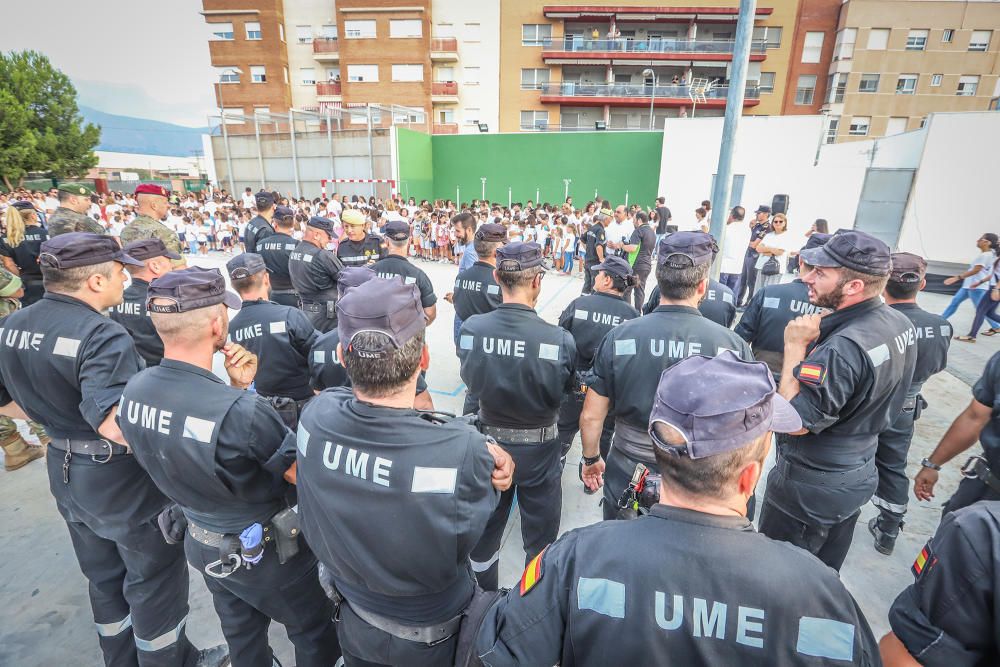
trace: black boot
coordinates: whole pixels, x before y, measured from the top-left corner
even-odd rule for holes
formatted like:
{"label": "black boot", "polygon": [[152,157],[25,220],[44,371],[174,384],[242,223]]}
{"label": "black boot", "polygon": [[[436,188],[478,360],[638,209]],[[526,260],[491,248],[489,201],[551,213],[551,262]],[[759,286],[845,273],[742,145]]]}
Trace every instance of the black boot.
{"label": "black boot", "polygon": [[890,555],[893,551],[895,543],[902,525],[902,521],[893,517],[889,517],[884,514],[880,515],[869,520],[868,527],[870,532],[874,538],[874,546],[875,550],[884,555]]}
{"label": "black boot", "polygon": [[229,651],[227,645],[223,644],[209,648],[198,650],[195,656],[195,663],[196,667],[229,667],[231,664],[229,658]]}

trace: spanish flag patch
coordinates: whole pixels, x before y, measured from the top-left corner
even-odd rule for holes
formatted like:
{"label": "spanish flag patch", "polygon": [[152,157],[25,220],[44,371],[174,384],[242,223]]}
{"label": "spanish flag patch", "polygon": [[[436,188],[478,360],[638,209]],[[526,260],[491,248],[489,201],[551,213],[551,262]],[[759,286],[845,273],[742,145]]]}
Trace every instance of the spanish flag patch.
{"label": "spanish flag patch", "polygon": [[521,578],[519,591],[521,596],[526,595],[537,583],[542,577],[542,559],[545,549],[531,560],[527,566]]}
{"label": "spanish flag patch", "polygon": [[919,578],[920,576],[937,562],[937,558],[933,556],[929,542],[920,552],[912,565],[911,570],[915,578]]}
{"label": "spanish flag patch", "polygon": [[821,385],[825,380],[827,373],[825,367],[821,364],[813,362],[804,362],[799,366],[798,377],[799,381],[814,385]]}

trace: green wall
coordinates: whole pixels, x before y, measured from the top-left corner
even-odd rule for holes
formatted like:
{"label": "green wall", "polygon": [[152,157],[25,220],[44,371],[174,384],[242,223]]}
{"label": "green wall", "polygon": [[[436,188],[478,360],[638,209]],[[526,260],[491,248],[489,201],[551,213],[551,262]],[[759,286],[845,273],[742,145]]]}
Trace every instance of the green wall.
{"label": "green wall", "polygon": [[403,128],[397,128],[398,174],[399,178],[398,191],[403,198],[414,197],[418,202],[423,199],[433,199],[433,185],[434,179],[432,137],[423,133]]}
{"label": "green wall", "polygon": [[[462,201],[467,202],[482,195],[481,176],[486,178],[486,197],[492,201],[506,203],[510,187],[513,201],[536,200],[536,190],[542,202],[562,202],[564,195],[564,178],[570,179],[569,192],[578,208],[593,198],[595,192],[617,204],[623,203],[627,192],[629,201],[651,206],[657,195],[662,147],[662,132],[574,132],[442,135],[429,136],[432,158],[428,158],[426,146],[411,136],[417,133],[399,129],[399,156],[400,180],[409,182],[410,196],[431,198],[421,189],[418,195],[414,183],[432,183],[433,198],[455,199],[458,187]],[[429,165],[433,177],[425,176]]]}

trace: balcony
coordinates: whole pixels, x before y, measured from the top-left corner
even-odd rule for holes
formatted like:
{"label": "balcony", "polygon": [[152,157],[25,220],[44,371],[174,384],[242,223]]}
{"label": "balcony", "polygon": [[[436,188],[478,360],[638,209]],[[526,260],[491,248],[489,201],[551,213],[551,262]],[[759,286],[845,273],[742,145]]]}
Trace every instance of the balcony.
{"label": "balcony", "polygon": [[341,82],[316,82],[316,93],[318,97],[335,97],[339,98],[342,94],[342,86]]}
{"label": "balcony", "polygon": [[[580,106],[649,106],[652,100],[654,107],[686,107],[692,105],[689,86],[669,85],[629,84],[583,84],[571,82],[545,84],[540,86],[542,103],[569,104]],[[728,86],[715,86],[705,93],[706,100],[698,102],[699,107],[716,108],[725,108]],[[760,91],[758,86],[747,86],[745,94],[744,107],[751,107],[760,104]]]}
{"label": "balcony", "polygon": [[[544,15],[548,18],[594,22],[606,21],[614,17],[620,22],[627,20],[641,20],[647,22],[674,22],[701,19],[735,22],[738,14],[738,7],[707,6],[681,6],[677,7],[657,6],[596,6],[574,5],[545,5],[542,9]],[[756,17],[765,17],[774,13],[771,7],[757,7]]]}
{"label": "balcony", "polygon": [[318,61],[327,62],[339,61],[340,57],[338,39],[334,38],[318,37],[313,39],[313,58]]}
{"label": "balcony", "polygon": [[431,96],[432,102],[439,103],[458,103],[458,97],[457,82],[452,81],[432,82]]}
{"label": "balcony", "polygon": [[457,38],[451,37],[445,38],[431,38],[430,54],[431,60],[437,62],[458,61],[458,45]]}
{"label": "balcony", "polygon": [[[541,54],[544,61],[554,64],[574,64],[582,61],[623,64],[627,61],[641,61],[643,65],[653,61],[689,60],[710,61],[731,61],[735,47],[735,40],[680,39],[667,38],[631,39],[583,39],[567,37],[545,47]],[[750,61],[763,61],[766,57],[766,48],[764,40],[755,40],[751,46]]]}
{"label": "balcony", "polygon": [[433,134],[459,134],[459,127],[458,123],[433,123]]}

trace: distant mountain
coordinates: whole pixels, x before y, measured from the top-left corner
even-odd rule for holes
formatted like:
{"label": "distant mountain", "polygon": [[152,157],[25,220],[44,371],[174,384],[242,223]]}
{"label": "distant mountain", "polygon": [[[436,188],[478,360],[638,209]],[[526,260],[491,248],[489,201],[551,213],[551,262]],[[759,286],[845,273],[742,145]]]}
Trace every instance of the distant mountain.
{"label": "distant mountain", "polygon": [[201,135],[209,132],[207,127],[190,127],[141,118],[110,114],[85,106],[80,106],[80,112],[86,121],[102,126],[101,141],[95,150],[140,154],[189,157],[202,150]]}

